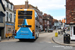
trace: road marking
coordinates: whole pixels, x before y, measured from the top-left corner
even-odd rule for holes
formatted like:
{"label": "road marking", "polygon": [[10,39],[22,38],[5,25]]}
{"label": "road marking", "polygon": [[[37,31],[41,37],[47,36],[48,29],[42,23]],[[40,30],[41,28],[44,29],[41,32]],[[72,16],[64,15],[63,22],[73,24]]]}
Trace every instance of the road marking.
{"label": "road marking", "polygon": [[53,35],[50,39],[52,43],[54,43],[53,39],[52,41]]}

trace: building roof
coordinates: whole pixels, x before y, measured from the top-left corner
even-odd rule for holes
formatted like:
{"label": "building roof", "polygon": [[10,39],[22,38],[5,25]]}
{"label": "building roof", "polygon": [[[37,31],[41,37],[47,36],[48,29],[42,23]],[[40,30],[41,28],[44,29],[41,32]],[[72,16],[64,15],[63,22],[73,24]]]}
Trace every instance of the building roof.
{"label": "building roof", "polygon": [[5,6],[3,4],[2,0],[0,0],[0,2],[2,6],[4,11],[6,11]]}
{"label": "building roof", "polygon": [[14,10],[18,9],[22,9],[20,8],[25,9],[25,5],[14,5]]}
{"label": "building roof", "polygon": [[13,5],[13,3],[8,0],[4,0],[11,4]]}
{"label": "building roof", "polygon": [[58,22],[58,20],[57,19],[53,19],[53,22]]}
{"label": "building roof", "polygon": [[[25,9],[25,5],[14,5],[14,10],[18,9],[22,9],[20,8]],[[31,7],[36,9],[40,11],[38,8],[30,4],[28,4],[29,8],[31,8]]]}

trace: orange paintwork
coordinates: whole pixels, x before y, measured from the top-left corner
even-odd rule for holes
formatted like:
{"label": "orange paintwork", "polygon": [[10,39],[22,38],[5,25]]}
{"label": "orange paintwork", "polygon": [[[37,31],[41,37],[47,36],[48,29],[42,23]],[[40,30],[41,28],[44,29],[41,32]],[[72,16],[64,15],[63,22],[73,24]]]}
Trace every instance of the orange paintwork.
{"label": "orange paintwork", "polygon": [[64,20],[63,18],[62,23],[65,23],[65,19]]}

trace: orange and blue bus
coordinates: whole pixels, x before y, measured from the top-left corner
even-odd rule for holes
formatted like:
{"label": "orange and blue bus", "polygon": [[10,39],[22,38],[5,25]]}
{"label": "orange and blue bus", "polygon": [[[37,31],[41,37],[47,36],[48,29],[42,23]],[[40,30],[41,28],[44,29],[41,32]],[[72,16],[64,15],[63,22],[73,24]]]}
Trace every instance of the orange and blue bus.
{"label": "orange and blue bus", "polygon": [[37,39],[39,36],[39,27],[40,29],[39,24],[38,16],[35,10],[33,9],[17,9],[16,11],[15,24],[15,32],[16,36],[15,34],[15,39],[20,39],[18,40],[27,39]]}

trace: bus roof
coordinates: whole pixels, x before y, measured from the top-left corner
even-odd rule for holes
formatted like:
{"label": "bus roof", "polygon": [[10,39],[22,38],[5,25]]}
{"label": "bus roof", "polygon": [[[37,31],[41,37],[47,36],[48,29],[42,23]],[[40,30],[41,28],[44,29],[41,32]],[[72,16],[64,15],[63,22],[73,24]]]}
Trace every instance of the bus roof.
{"label": "bus roof", "polygon": [[31,10],[31,11],[35,9],[16,9],[19,10],[25,10],[23,11]]}

